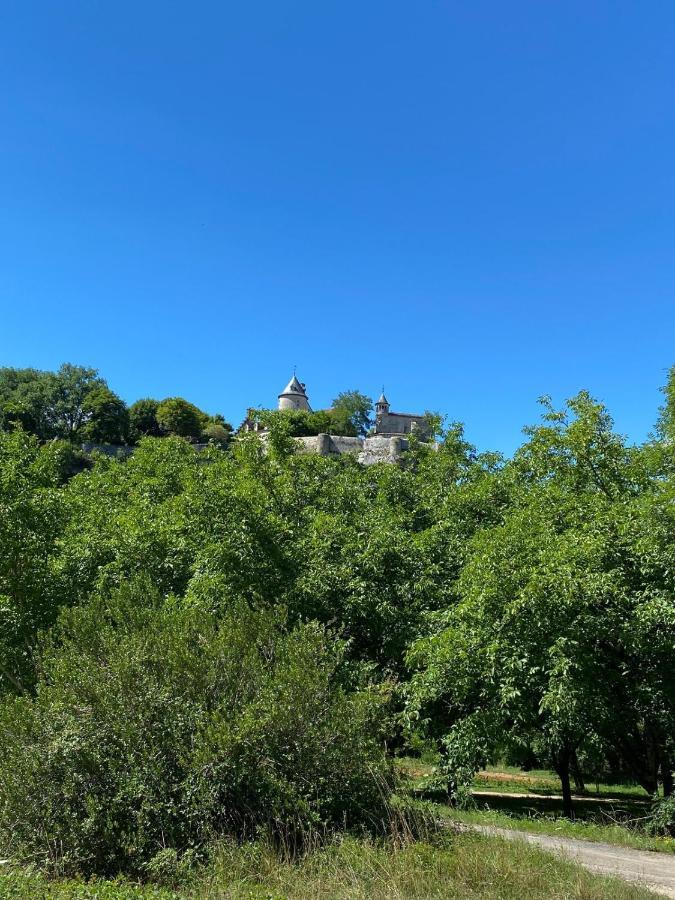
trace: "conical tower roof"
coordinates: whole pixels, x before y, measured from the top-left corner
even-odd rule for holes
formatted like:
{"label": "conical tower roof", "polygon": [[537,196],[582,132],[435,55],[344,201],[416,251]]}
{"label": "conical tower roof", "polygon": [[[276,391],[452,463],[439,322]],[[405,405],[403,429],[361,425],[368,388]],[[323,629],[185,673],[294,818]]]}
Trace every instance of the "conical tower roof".
{"label": "conical tower roof", "polygon": [[383,404],[389,405],[389,402],[386,397],[383,390],[377,402],[378,405]]}
{"label": "conical tower roof", "polygon": [[295,374],[284,389],[279,396],[286,394],[298,394],[306,396],[305,386],[300,383]]}
{"label": "conical tower roof", "polygon": [[278,396],[279,401],[278,406],[278,410],[304,410],[311,413],[309,402],[306,391],[305,385],[298,380],[294,372],[293,376],[285,388]]}

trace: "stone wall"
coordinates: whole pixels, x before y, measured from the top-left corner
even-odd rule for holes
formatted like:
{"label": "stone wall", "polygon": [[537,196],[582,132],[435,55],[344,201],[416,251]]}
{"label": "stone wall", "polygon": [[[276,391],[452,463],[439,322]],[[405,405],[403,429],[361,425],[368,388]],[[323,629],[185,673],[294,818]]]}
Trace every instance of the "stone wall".
{"label": "stone wall", "polygon": [[81,448],[82,452],[88,455],[98,453],[109,457],[124,458],[130,456],[133,452],[133,448],[125,445],[99,444],[90,442],[81,444]]}
{"label": "stone wall", "polygon": [[363,447],[363,439],[358,437],[327,435],[329,439],[329,453],[332,455],[338,455],[345,454],[358,455],[361,451]]}
{"label": "stone wall", "polygon": [[[294,438],[299,453],[326,456],[352,455],[363,465],[370,465],[382,462],[396,463],[400,460],[402,453],[409,448],[409,440],[400,436],[372,435],[365,438],[324,434],[314,436]],[[89,443],[81,445],[84,454],[100,453],[121,458],[130,456],[134,451],[133,447]],[[207,448],[209,444],[192,444],[193,448],[198,452]],[[268,438],[267,433],[260,433],[260,437],[265,443]]]}
{"label": "stone wall", "polygon": [[299,453],[309,453],[325,456],[334,456],[346,454],[355,456],[360,463],[367,465],[383,462],[393,463],[398,462],[403,452],[408,449],[410,443],[404,438],[375,435],[364,438],[321,434],[317,436],[295,438]]}
{"label": "stone wall", "polygon": [[298,451],[302,453],[310,453],[325,456],[348,454],[357,455],[363,450],[363,439],[356,437],[340,436],[324,434],[320,434],[316,436],[299,437],[295,439],[298,446]]}
{"label": "stone wall", "polygon": [[381,462],[395,463],[399,461],[403,452],[408,449],[409,445],[408,441],[401,437],[387,437],[378,435],[374,435],[366,438],[363,443],[363,448],[358,461],[365,465],[373,464]]}

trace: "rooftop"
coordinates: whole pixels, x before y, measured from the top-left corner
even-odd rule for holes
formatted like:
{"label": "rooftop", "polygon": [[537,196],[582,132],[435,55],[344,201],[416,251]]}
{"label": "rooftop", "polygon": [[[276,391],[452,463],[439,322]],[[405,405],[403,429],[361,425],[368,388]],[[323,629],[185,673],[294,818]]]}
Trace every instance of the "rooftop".
{"label": "rooftop", "polygon": [[281,396],[284,394],[297,394],[306,395],[305,389],[305,385],[301,384],[297,378],[295,373],[292,378],[284,389],[279,396]]}

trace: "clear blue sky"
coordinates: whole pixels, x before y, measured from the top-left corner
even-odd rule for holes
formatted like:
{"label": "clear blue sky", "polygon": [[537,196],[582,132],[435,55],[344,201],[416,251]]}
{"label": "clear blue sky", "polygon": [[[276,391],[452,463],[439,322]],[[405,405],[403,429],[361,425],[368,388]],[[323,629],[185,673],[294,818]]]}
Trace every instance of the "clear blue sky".
{"label": "clear blue sky", "polygon": [[149,0],[8,0],[1,5],[0,59],[0,364],[52,368],[65,360],[95,366],[129,403],[141,396],[181,395],[238,423],[248,405],[272,405],[296,364],[315,407],[325,406],[340,389],[355,387],[376,396],[383,382],[393,407],[406,411],[436,409],[466,423],[468,437],[482,448],[514,449],[522,426],[538,417],[537,396],[549,392],[557,402],[585,387],[609,404],[619,430],[639,441],[653,426],[667,369],[675,360],[675,5],[671,2],[496,0],[285,0],[181,3]]}

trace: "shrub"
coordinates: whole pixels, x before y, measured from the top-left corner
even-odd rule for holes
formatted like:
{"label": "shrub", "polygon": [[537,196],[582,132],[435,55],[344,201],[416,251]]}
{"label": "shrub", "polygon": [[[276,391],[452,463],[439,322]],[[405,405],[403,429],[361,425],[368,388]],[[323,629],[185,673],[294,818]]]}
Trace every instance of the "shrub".
{"label": "shrub", "polygon": [[670,836],[675,836],[675,794],[671,794],[669,797],[662,799],[655,803],[649,825],[650,832],[654,834]]}
{"label": "shrub", "polygon": [[88,607],[63,614],[57,640],[43,652],[43,674],[34,699],[17,698],[0,707],[0,735],[5,749],[0,760],[0,838],[19,860],[31,859],[53,871],[105,874],[142,873],[161,850],[197,851],[215,834],[246,838],[262,826],[288,839],[316,828],[373,826],[383,817],[390,773],[375,733],[379,704],[369,692],[346,687],[342,647],[317,625],[309,624],[287,631],[280,613],[234,608],[218,620],[201,608],[174,600],[147,602],[147,587],[134,585],[121,589],[112,601],[95,600]]}

